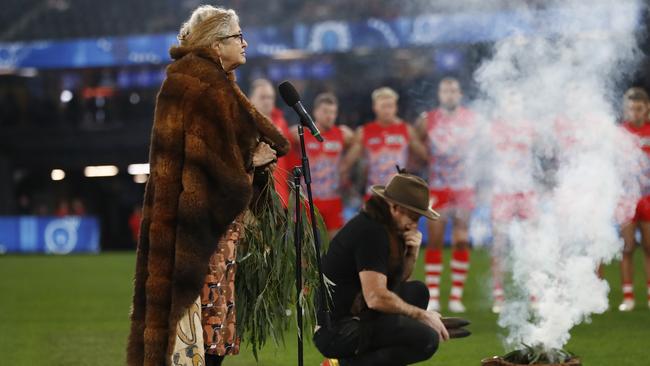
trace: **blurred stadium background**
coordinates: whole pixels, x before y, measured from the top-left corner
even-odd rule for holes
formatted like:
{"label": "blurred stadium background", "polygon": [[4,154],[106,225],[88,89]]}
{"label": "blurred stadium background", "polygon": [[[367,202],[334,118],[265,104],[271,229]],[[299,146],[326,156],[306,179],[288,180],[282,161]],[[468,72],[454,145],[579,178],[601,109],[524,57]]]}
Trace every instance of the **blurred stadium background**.
{"label": "blurred stadium background", "polygon": [[[116,0],[103,2],[86,0],[4,0],[0,14],[0,216],[0,254],[104,252],[135,249],[133,230],[147,177],[146,163],[155,98],[169,60],[167,50],[174,42],[179,27],[201,0]],[[334,91],[341,101],[339,123],[355,127],[372,118],[370,91],[380,86],[388,85],[400,93],[400,115],[408,121],[435,105],[437,82],[448,74],[460,79],[468,100],[476,93],[471,74],[503,34],[494,31],[495,24],[524,23],[505,1],[476,2],[471,10],[422,0],[308,1],[282,0],[226,0],[216,4],[237,9],[248,44],[249,63],[237,70],[240,85],[245,92],[254,78],[265,77],[277,83],[290,78],[309,105],[317,93]],[[10,255],[0,259],[0,365],[122,364],[134,257],[131,252],[90,257],[42,258]],[[641,352],[650,321],[646,308],[621,321],[621,314],[607,314],[595,320],[590,332],[584,324],[576,332],[584,335],[575,346],[579,352],[594,348],[597,356],[617,351],[615,329],[627,329],[634,335],[625,342],[627,352],[642,363],[602,362],[594,358],[590,365],[647,364],[647,351]],[[469,302],[471,317],[484,326],[471,343],[473,362],[463,361],[464,345],[455,343],[450,354],[441,353],[438,364],[457,365],[478,364],[480,357],[501,351],[495,319],[481,303],[480,273],[489,269],[487,256],[479,257]],[[607,31],[612,24],[606,14],[590,13],[589,1],[585,1],[585,23],[575,30],[587,34]],[[637,70],[630,70],[628,79],[621,82],[621,91],[632,85],[650,88],[650,58],[645,54]],[[650,41],[645,32],[650,19],[647,8],[638,17],[638,36],[642,51],[650,52]],[[292,352],[264,352],[261,365],[291,364]],[[561,15],[563,8],[545,8],[543,0],[524,0],[539,9],[540,18]],[[613,288],[620,288],[615,264],[606,269]],[[530,24],[530,32],[553,32],[540,24]],[[252,358],[247,356],[231,364],[252,364]],[[310,347],[308,358],[315,365],[318,355]],[[292,113],[285,111],[290,124],[297,123]]]}
{"label": "blurred stadium background", "polygon": [[[0,18],[0,177],[0,215],[60,215],[72,213],[94,216],[101,227],[98,244],[102,250],[134,248],[128,217],[141,202],[145,178],[134,164],[146,163],[155,96],[163,78],[170,45],[174,44],[177,30],[199,1],[185,0],[99,2],[75,0],[6,0]],[[308,106],[316,94],[325,91],[334,91],[341,101],[339,123],[356,126],[372,118],[370,92],[377,87],[388,84],[400,93],[400,113],[408,121],[413,121],[419,113],[434,106],[437,81],[445,75],[454,75],[460,79],[468,99],[473,96],[472,72],[490,51],[490,46],[504,35],[494,31],[509,23],[523,22],[501,1],[493,1],[467,10],[428,1],[366,1],[358,3],[331,0],[317,3],[285,0],[260,1],[226,1],[221,4],[238,10],[249,44],[249,63],[238,70],[238,80],[245,91],[256,77],[266,77],[277,83],[288,78],[296,84]],[[650,86],[647,57],[636,73],[632,69],[626,85]],[[584,32],[606,31],[610,25],[605,14],[585,14],[585,19],[601,19],[585,23]],[[119,169],[98,172],[110,177],[89,178],[85,167],[112,165]],[[650,49],[649,43],[642,30],[648,19],[647,13],[639,15],[639,36],[644,50]],[[540,9],[540,16],[554,17],[563,9]],[[284,113],[291,124],[296,122],[293,113]],[[531,31],[550,32],[550,29],[536,29],[531,23]]]}

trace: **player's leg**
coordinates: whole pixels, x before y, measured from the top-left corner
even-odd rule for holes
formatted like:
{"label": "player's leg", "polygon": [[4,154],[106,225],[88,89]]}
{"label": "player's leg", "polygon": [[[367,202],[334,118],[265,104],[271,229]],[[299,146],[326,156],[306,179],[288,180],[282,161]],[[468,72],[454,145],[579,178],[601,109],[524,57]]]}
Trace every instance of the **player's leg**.
{"label": "player's leg", "polygon": [[644,196],[640,201],[637,207],[637,211],[636,215],[637,223],[641,236],[641,244],[643,249],[644,261],[644,265],[646,276],[647,305],[650,307],[650,196]]}
{"label": "player's leg", "polygon": [[623,299],[622,303],[618,306],[620,311],[631,311],[634,307],[633,280],[633,256],[636,245],[635,235],[637,228],[636,222],[631,222],[622,226],[621,231],[621,235],[624,242],[624,246],[621,264],[622,285]]}
{"label": "player's leg", "polygon": [[443,262],[442,251],[444,243],[444,237],[448,216],[445,208],[446,198],[444,192],[432,191],[433,208],[437,210],[441,216],[438,220],[427,220],[427,229],[428,233],[427,244],[425,255],[425,283],[429,290],[430,297],[428,310],[440,311],[440,282],[443,269]]}
{"label": "player's leg", "polygon": [[452,312],[465,312],[465,307],[462,302],[464,287],[467,277],[470,265],[470,254],[469,231],[468,226],[470,214],[469,210],[459,208],[455,210],[453,217],[452,248],[453,246],[452,259],[450,265],[452,273],[452,285],[448,309]]}
{"label": "player's leg", "polygon": [[431,205],[440,215],[439,220],[427,220],[427,229],[428,233],[427,240],[427,247],[424,258],[424,267],[425,275],[424,282],[429,290],[429,310],[440,311],[440,280],[442,276],[443,265],[442,260],[442,249],[444,245],[445,237],[445,230],[449,216],[447,212],[447,204],[449,200],[449,193],[445,190],[431,190]]}
{"label": "player's leg", "polygon": [[442,252],[444,241],[444,233],[448,218],[444,210],[439,212],[441,216],[438,220],[427,220],[428,237],[427,242],[427,246],[425,254],[425,283],[429,290],[430,297],[428,310],[440,311],[440,284],[443,268],[443,259]]}
{"label": "player's leg", "polygon": [[640,221],[639,226],[641,233],[641,239],[644,255],[644,266],[646,274],[646,278],[647,302],[649,308],[650,306],[650,221]]}
{"label": "player's leg", "polygon": [[493,226],[493,241],[491,253],[492,257],[491,263],[492,281],[493,288],[492,293],[493,299],[492,312],[497,314],[501,312],[503,308],[505,300],[504,285],[504,265],[503,260],[508,242],[506,231],[503,223],[495,223]]}
{"label": "player's leg", "polygon": [[493,285],[493,300],[492,313],[501,313],[505,301],[504,284],[504,275],[505,271],[503,258],[505,257],[508,246],[508,242],[507,229],[514,217],[515,210],[514,199],[511,195],[496,195],[492,203],[493,237],[491,266]]}

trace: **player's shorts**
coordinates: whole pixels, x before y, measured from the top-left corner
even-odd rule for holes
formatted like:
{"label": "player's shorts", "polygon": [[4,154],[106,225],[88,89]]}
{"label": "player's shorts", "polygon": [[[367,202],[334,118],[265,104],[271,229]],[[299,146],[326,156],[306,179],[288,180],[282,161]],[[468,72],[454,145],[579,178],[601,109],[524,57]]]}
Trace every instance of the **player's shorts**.
{"label": "player's shorts", "polygon": [[314,204],[318,209],[321,215],[328,230],[335,230],[339,229],[343,226],[344,222],[343,215],[343,207],[342,200],[338,198],[326,200],[314,199]]}
{"label": "player's shorts", "polygon": [[444,188],[442,189],[430,189],[430,197],[431,207],[435,210],[441,210],[454,208],[457,209],[462,209],[470,211],[475,207],[475,194],[473,189],[463,189],[457,190],[449,188]]}
{"label": "player's shorts", "polygon": [[650,195],[644,196],[638,200],[635,211],[635,214],[633,220],[636,222],[644,221],[645,222],[650,222]]}
{"label": "player's shorts", "polygon": [[496,222],[506,223],[518,219],[529,219],[534,216],[536,203],[536,195],[532,192],[525,193],[521,192],[519,193],[495,194],[492,201],[492,219]]}
{"label": "player's shorts", "polygon": [[618,225],[622,225],[633,222],[639,222],[641,221],[650,222],[650,195],[642,197],[635,202],[633,198],[627,197],[622,198],[619,202],[615,212],[615,219]]}

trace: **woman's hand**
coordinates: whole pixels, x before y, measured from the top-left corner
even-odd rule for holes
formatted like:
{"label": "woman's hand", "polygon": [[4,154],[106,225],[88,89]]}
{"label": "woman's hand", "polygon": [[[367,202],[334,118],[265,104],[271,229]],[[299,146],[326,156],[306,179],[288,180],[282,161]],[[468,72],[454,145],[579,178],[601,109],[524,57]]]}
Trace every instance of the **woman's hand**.
{"label": "woman's hand", "polygon": [[260,142],[255,150],[253,154],[253,167],[258,167],[266,165],[276,160],[277,160],[277,155],[276,151],[272,148],[265,142]]}

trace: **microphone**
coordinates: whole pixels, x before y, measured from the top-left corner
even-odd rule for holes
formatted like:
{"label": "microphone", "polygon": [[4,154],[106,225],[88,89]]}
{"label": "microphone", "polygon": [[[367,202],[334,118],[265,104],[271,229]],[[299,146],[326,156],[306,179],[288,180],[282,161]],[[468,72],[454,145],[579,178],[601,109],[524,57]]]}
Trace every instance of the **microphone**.
{"label": "microphone", "polygon": [[301,102],[300,97],[293,85],[288,81],[284,81],[278,87],[280,95],[286,104],[294,109],[294,110],[299,116],[301,124],[309,129],[311,133],[319,142],[323,142],[323,139],[311,116],[309,114],[305,109]]}

